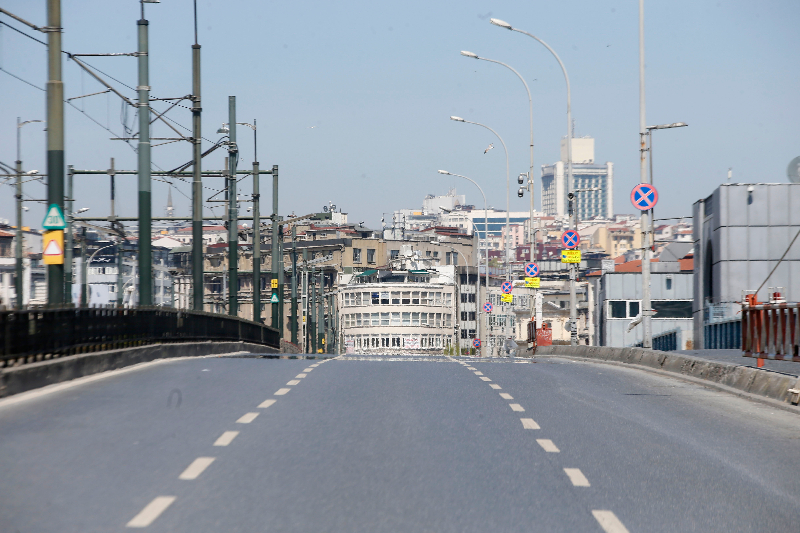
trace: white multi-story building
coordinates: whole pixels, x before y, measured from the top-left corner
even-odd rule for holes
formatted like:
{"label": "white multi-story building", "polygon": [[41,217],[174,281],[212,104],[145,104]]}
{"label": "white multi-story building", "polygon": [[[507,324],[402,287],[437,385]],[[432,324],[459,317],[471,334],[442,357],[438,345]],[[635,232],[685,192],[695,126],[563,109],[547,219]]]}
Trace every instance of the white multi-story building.
{"label": "white multi-story building", "polygon": [[[579,221],[596,217],[613,218],[613,163],[596,164],[594,160],[594,139],[590,137],[572,138],[573,189],[598,189],[576,193],[576,208]],[[568,212],[568,197],[569,189],[567,177],[568,172],[566,139],[561,139],[561,161],[542,167],[541,189],[542,209],[545,215],[554,216],[566,216]]]}

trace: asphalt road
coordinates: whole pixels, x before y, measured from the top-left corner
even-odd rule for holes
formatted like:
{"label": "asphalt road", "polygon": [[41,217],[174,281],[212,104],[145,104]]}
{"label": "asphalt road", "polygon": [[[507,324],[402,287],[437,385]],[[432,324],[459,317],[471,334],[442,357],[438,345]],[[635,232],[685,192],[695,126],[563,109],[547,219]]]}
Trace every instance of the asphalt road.
{"label": "asphalt road", "polygon": [[609,532],[798,532],[800,517],[800,416],[680,380],[615,366],[550,358],[527,362],[398,358],[314,361],[216,357],[159,362],[43,394],[39,392],[0,401],[0,532],[99,532],[145,530],[155,532]]}

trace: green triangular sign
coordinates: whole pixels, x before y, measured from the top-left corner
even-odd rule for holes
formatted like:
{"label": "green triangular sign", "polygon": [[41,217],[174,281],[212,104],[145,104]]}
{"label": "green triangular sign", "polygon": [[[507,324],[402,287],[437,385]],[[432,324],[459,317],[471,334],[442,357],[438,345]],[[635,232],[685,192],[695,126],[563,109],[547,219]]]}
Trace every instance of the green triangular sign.
{"label": "green triangular sign", "polygon": [[42,228],[50,230],[64,230],[67,226],[64,216],[58,204],[51,204],[42,223]]}
{"label": "green triangular sign", "polygon": [[272,294],[271,301],[271,303],[279,303],[279,299],[277,295],[278,294]]}

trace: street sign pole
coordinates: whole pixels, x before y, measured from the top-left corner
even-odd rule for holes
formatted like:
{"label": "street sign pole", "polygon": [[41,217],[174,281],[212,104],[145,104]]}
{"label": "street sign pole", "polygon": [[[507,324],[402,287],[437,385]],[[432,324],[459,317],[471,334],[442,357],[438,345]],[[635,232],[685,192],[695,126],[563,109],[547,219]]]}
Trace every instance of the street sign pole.
{"label": "street sign pole", "polygon": [[[57,204],[63,207],[64,199],[64,90],[62,78],[62,49],[61,0],[47,0],[48,79],[46,87],[47,109],[47,192],[48,204]],[[59,264],[47,265],[48,305],[58,306],[64,303],[64,264]]]}

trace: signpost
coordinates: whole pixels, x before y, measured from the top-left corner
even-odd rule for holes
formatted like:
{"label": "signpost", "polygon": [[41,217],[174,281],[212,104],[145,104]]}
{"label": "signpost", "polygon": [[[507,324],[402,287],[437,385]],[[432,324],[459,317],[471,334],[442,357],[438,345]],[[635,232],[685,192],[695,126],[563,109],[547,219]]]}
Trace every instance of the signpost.
{"label": "signpost", "polygon": [[540,288],[540,281],[541,281],[539,277],[526,277],[525,280],[525,287],[532,288]]}
{"label": "signpost", "polygon": [[472,343],[474,348],[478,349],[481,345],[481,340],[476,338],[477,339],[474,339]]}
{"label": "signpost", "polygon": [[652,185],[644,183],[640,183],[634,187],[631,193],[631,201],[634,207],[642,211],[646,211],[652,209],[656,204],[658,200],[658,193],[655,187]]}
{"label": "signpost", "polygon": [[63,230],[67,228],[67,225],[62,211],[58,204],[55,203],[50,205],[44,218],[42,225],[43,228],[49,230]]}
{"label": "signpost", "polygon": [[532,277],[530,278],[536,277],[538,276],[539,270],[538,265],[535,263],[528,263],[525,267],[525,273],[527,277]]}
{"label": "signpost", "polygon": [[505,294],[501,295],[501,301],[505,302],[506,303],[513,303],[513,295],[509,294]]}
{"label": "signpost", "polygon": [[564,248],[571,249],[577,248],[580,242],[580,237],[576,230],[568,230],[563,233],[561,238]]}
{"label": "signpost", "polygon": [[56,230],[54,231],[49,231],[44,233],[43,238],[43,255],[44,263],[48,265],[60,265],[64,264],[64,232],[61,230]]}
{"label": "signpost", "polygon": [[491,313],[493,309],[493,306],[491,302],[486,302],[483,307],[484,311],[487,313]]}
{"label": "signpost", "polygon": [[273,293],[271,298],[270,303],[275,304],[279,303],[280,302],[277,294],[275,293]]}
{"label": "signpost", "polygon": [[513,289],[513,283],[510,281],[506,281],[502,283],[501,288],[502,292],[507,295],[511,293]]}
{"label": "signpost", "polygon": [[561,263],[575,263],[579,264],[581,261],[581,250],[562,250],[561,257]]}

